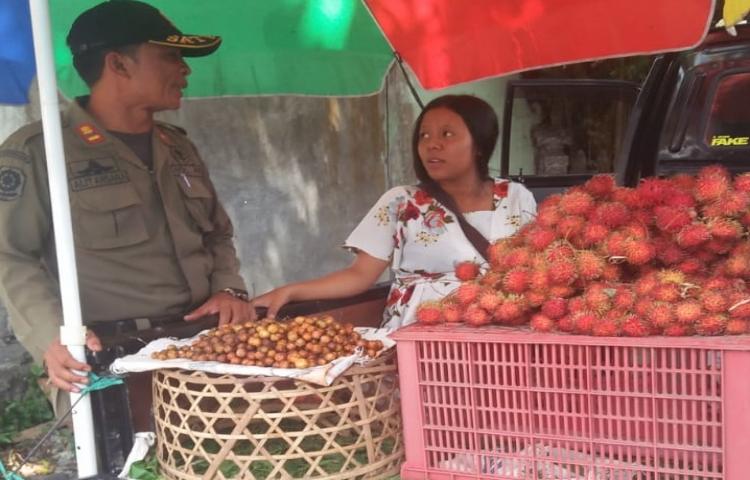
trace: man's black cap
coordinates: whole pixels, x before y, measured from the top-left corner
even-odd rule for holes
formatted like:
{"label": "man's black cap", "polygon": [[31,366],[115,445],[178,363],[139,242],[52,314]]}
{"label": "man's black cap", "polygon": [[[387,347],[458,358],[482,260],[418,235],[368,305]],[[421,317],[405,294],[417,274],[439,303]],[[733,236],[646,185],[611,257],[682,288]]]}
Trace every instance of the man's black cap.
{"label": "man's black cap", "polygon": [[74,21],[66,41],[74,56],[100,49],[114,48],[143,43],[149,43],[180,48],[183,56],[192,57],[204,56],[212,53],[221,45],[221,37],[215,36],[184,34],[178,29],[156,8],[148,4],[135,0],[109,0],[84,12]]}

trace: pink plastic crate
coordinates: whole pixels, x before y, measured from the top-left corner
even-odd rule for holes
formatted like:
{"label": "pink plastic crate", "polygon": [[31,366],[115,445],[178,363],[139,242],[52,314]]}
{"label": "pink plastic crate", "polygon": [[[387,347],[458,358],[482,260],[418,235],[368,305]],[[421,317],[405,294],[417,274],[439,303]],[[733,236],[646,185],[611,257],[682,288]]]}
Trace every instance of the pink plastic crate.
{"label": "pink plastic crate", "polygon": [[502,327],[423,327],[414,325],[392,334],[397,346],[406,457],[402,470],[402,479],[486,479],[647,480],[750,479],[750,337],[692,337],[606,338],[540,333]]}

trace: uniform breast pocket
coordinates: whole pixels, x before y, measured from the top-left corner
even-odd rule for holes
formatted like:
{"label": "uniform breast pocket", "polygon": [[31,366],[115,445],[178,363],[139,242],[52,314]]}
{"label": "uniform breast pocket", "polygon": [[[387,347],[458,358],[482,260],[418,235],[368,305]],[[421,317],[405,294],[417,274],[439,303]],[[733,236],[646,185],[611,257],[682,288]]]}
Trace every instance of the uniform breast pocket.
{"label": "uniform breast pocket", "polygon": [[124,247],[137,244],[146,241],[149,237],[145,221],[141,199],[130,183],[116,185],[75,192],[73,200],[74,209],[72,214],[76,244],[84,248],[97,249],[110,249]]}
{"label": "uniform breast pocket", "polygon": [[206,233],[214,230],[214,225],[211,219],[211,214],[214,196],[211,190],[201,177],[188,177],[180,175],[176,178],[184,196],[185,206],[190,216],[200,231]]}

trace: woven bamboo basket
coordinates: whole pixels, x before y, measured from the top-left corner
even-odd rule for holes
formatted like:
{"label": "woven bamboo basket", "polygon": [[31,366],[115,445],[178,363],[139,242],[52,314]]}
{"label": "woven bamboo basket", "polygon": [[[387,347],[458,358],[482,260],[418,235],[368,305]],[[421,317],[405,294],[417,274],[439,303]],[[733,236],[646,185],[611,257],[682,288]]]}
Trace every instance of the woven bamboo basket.
{"label": "woven bamboo basket", "polygon": [[320,386],[280,377],[243,377],[164,369],[154,373],[154,411],[157,439],[157,455],[163,476],[172,479],[293,479],[384,479],[398,474],[403,455],[400,408],[395,353],[391,351],[366,365],[351,367],[330,386]]}

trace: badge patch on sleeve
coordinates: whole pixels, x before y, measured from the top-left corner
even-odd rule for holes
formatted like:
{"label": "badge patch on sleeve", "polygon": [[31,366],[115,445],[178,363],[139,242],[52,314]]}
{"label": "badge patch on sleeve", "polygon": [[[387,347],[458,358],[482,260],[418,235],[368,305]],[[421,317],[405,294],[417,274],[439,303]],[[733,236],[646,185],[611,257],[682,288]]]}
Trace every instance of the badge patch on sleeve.
{"label": "badge patch on sleeve", "polygon": [[23,171],[14,167],[0,167],[0,200],[5,201],[10,201],[15,200],[22,195],[25,183],[25,175]]}

